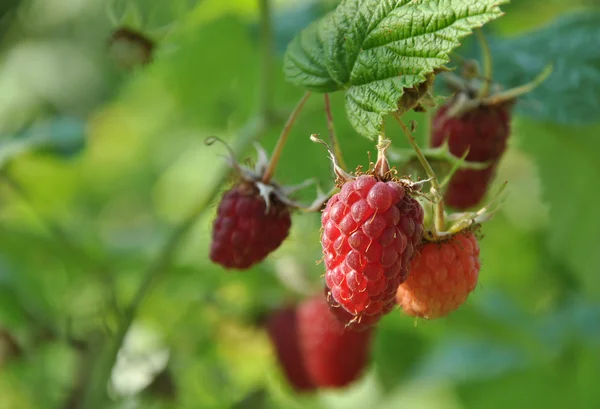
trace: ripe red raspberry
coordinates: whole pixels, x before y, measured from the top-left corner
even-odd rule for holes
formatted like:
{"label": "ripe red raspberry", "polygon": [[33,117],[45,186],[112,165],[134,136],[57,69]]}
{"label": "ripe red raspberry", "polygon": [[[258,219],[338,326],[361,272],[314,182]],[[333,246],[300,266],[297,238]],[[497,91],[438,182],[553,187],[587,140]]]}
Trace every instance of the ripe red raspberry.
{"label": "ripe red raspberry", "polygon": [[311,391],[317,389],[307,373],[304,364],[304,360],[300,348],[300,340],[298,330],[297,311],[295,306],[283,308],[273,313],[268,319],[266,326],[267,333],[273,346],[280,365],[286,378],[292,387],[298,391]]}
{"label": "ripe red raspberry", "polygon": [[476,287],[481,266],[479,256],[480,251],[477,239],[472,232],[461,232],[442,242],[425,244],[411,262],[409,278],[398,288],[396,300],[406,314],[429,319],[433,319],[445,316],[456,309],[465,302],[468,296]]}
{"label": "ripe red raspberry", "polygon": [[488,168],[479,170],[467,169],[458,170],[452,178],[446,190],[444,199],[446,204],[458,210],[465,210],[478,204],[485,196],[489,183],[494,177],[496,166],[506,148],[508,138],[510,134],[510,125],[512,101],[495,105],[480,105],[473,109],[456,116],[449,116],[449,112],[458,98],[454,98],[438,110],[433,120],[431,143],[432,147],[439,147],[448,139],[450,153],[459,158],[469,149],[466,160],[473,162],[492,162]]}
{"label": "ripe red raspberry", "polygon": [[409,196],[407,187],[396,181],[382,181],[373,175],[362,175],[345,183],[340,191],[331,198],[322,214],[322,222],[323,230],[321,239],[326,269],[326,284],[329,291],[328,300],[333,309],[343,308],[348,314],[341,311],[333,313],[346,324],[357,328],[373,324],[394,308],[396,289],[407,278],[409,262],[413,255],[415,248],[422,238],[423,228],[423,210],[419,203]]}
{"label": "ripe red raspberry", "polygon": [[298,332],[300,336],[300,345],[304,360],[305,367],[313,382],[320,388],[342,388],[357,380],[362,374],[368,363],[372,336],[372,330],[356,331],[344,327],[330,312],[328,304],[322,294],[306,300],[298,306]]}
{"label": "ripe red raspberry", "polygon": [[260,194],[255,184],[251,182],[241,182],[224,194],[219,206],[213,228],[213,236],[210,257],[212,261],[227,268],[246,269],[263,260],[269,254],[279,247],[288,234],[291,223],[289,208],[272,195],[268,211],[264,198]]}

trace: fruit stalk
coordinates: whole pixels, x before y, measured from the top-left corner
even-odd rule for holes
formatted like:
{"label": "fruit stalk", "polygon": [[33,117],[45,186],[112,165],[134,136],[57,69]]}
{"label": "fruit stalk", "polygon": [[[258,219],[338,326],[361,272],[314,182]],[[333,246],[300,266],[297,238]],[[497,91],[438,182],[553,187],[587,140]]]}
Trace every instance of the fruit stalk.
{"label": "fruit stalk", "polygon": [[329,94],[324,92],[324,100],[327,123],[330,140],[331,147],[342,169],[345,170],[347,169],[346,163],[344,161],[340,146],[337,139],[337,133],[336,135],[331,108]]}
{"label": "fruit stalk", "polygon": [[418,159],[430,180],[432,187],[432,192],[434,195],[436,202],[434,227],[435,225],[435,235],[445,230],[444,205],[442,197],[441,189],[434,171],[422,152],[415,140],[414,137],[406,125],[398,115],[393,115],[396,120],[407,137],[409,143],[414,150]]}
{"label": "fruit stalk", "polygon": [[266,184],[270,182],[281,156],[284,147],[286,143],[292,128],[304,106],[311,94],[311,92],[307,90],[290,115],[281,133],[275,148],[272,154],[271,159],[267,168],[263,175],[262,182]]}
{"label": "fruit stalk", "polygon": [[480,46],[482,50],[483,58],[483,84],[479,92],[479,97],[482,98],[488,96],[490,84],[492,80],[493,71],[492,67],[492,63],[491,52],[487,41],[481,29],[477,29],[476,33]]}
{"label": "fruit stalk", "polygon": [[530,92],[537,87],[542,83],[549,77],[553,70],[553,65],[549,65],[544,68],[544,70],[530,82],[514,88],[501,92],[489,97],[484,99],[485,104],[492,105],[500,103],[514,99],[520,96]]}

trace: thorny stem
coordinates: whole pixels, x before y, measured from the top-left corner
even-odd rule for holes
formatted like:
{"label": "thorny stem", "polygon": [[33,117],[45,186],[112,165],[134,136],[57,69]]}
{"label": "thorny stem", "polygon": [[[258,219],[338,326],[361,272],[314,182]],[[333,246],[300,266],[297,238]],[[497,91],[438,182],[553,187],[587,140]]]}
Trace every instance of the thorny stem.
{"label": "thorny stem", "polygon": [[324,99],[325,109],[330,140],[331,147],[339,163],[343,170],[347,170],[346,164],[343,158],[342,152],[338,141],[335,129],[331,108],[329,94],[324,92]]}
{"label": "thorny stem", "polygon": [[311,94],[311,92],[307,91],[298,103],[290,115],[281,133],[275,148],[272,154],[271,159],[261,181],[266,184],[269,183],[279,162],[283,149],[286,143],[292,128],[304,106]]}
{"label": "thorny stem", "polygon": [[483,75],[484,79],[483,84],[479,92],[479,98],[486,97],[489,93],[489,88],[492,81],[492,75],[493,75],[491,51],[490,50],[489,45],[483,33],[482,29],[475,29],[476,33],[480,46],[482,50],[483,58]]}
{"label": "thorny stem", "polygon": [[393,116],[400,126],[407,137],[409,143],[413,148],[419,161],[423,167],[428,177],[429,177],[436,203],[435,212],[435,220],[434,225],[436,234],[444,231],[445,229],[444,206],[441,189],[434,171],[422,152],[415,140],[414,137],[406,125],[399,116],[396,114]]}

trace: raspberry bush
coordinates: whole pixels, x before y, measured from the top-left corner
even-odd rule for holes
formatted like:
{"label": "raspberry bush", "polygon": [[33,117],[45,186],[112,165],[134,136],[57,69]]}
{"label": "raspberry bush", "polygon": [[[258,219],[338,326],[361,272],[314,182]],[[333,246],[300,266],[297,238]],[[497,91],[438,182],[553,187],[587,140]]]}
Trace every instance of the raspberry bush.
{"label": "raspberry bush", "polygon": [[0,351],[0,407],[78,409],[133,408],[332,408],[394,407],[529,408],[600,407],[595,381],[600,376],[597,232],[598,121],[600,16],[590,0],[508,2],[504,0],[314,0],[303,2],[192,0],[29,1],[7,0],[0,5]]}

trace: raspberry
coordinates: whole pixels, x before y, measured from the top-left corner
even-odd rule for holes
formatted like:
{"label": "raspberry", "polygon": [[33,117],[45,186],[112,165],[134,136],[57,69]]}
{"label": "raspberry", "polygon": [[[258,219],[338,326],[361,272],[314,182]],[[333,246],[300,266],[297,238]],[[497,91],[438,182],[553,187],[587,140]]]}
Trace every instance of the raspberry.
{"label": "raspberry", "polygon": [[329,200],[322,214],[322,222],[323,230],[321,239],[326,269],[325,279],[328,290],[328,300],[332,309],[343,308],[348,314],[341,311],[333,313],[346,324],[356,327],[374,324],[383,315],[389,313],[395,304],[395,296],[397,288],[407,277],[409,263],[415,248],[421,239],[423,231],[423,209],[417,201],[410,197],[407,190],[400,182],[392,181],[384,182],[371,175],[362,175],[345,183],[340,191]]}
{"label": "raspberry", "polygon": [[217,215],[214,224],[211,250],[210,255],[211,260],[227,268],[246,269],[263,260],[269,254],[279,247],[288,234],[291,223],[289,208],[275,197],[271,198],[268,211],[264,198],[260,196],[257,186],[250,182],[241,182],[224,194],[218,208]]}
{"label": "raspberry", "polygon": [[280,365],[290,385],[298,391],[312,391],[316,388],[306,371],[300,349],[297,322],[297,312],[295,307],[287,307],[281,309],[270,316],[266,324],[266,329],[269,337],[274,347]]}
{"label": "raspberry", "polygon": [[469,169],[459,170],[453,175],[451,180],[444,195],[444,202],[455,209],[462,210],[468,209],[478,204],[486,195],[488,187],[494,176],[497,165],[492,165],[485,169]]}
{"label": "raspberry", "polygon": [[473,162],[492,162],[488,168],[479,170],[467,169],[458,170],[453,176],[446,190],[444,199],[446,204],[458,210],[465,210],[478,204],[485,196],[489,183],[494,177],[496,166],[505,150],[510,132],[510,125],[512,101],[495,105],[481,105],[458,116],[447,116],[448,112],[458,98],[455,98],[438,110],[433,120],[431,146],[439,148],[447,139],[450,152],[455,156],[460,157],[469,149],[466,160]]}
{"label": "raspberry", "polygon": [[466,300],[468,296],[476,287],[480,270],[479,247],[476,237],[470,232],[460,232],[444,242],[425,244],[411,262],[409,278],[397,289],[397,301],[407,315],[431,319],[442,317],[459,308]]}
{"label": "raspberry", "polygon": [[313,382],[320,388],[342,388],[357,380],[361,375],[368,363],[372,334],[372,330],[356,331],[346,328],[330,313],[328,304],[323,296],[319,295],[304,301],[298,308],[298,332],[300,336],[300,345],[304,360],[305,367]]}

